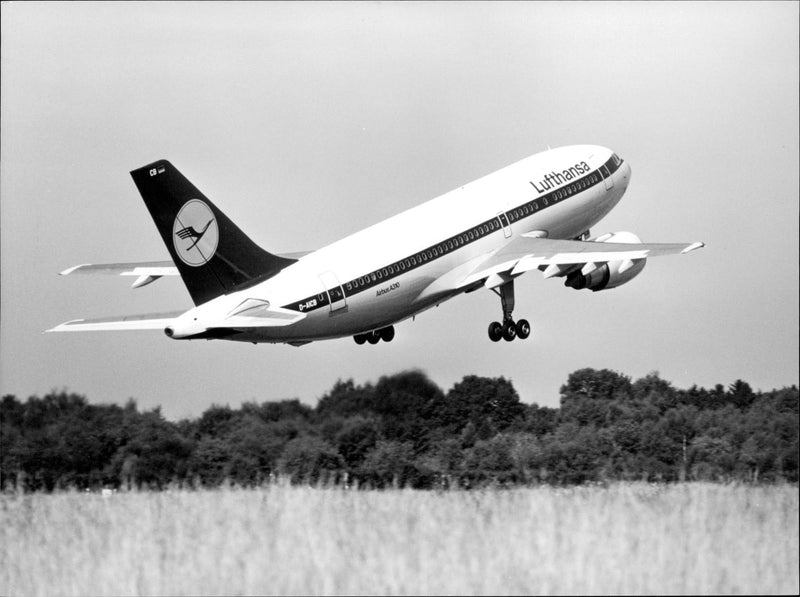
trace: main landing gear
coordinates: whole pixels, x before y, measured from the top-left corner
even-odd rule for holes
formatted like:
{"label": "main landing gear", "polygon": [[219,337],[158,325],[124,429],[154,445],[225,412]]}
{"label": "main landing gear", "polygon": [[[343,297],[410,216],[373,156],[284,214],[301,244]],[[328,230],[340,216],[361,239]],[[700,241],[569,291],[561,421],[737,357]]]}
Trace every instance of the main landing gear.
{"label": "main landing gear", "polygon": [[529,322],[523,318],[514,323],[512,315],[514,307],[514,292],[513,279],[499,286],[499,289],[491,289],[501,298],[501,302],[503,313],[503,323],[493,322],[489,325],[488,332],[489,338],[494,342],[498,342],[501,338],[507,341],[511,341],[516,338],[525,339],[529,337],[531,332],[531,327]]}
{"label": "main landing gear", "polygon": [[362,345],[366,342],[373,344],[377,344],[381,339],[385,342],[391,342],[395,335],[395,331],[392,325],[391,326],[362,334],[358,334],[353,337],[357,345]]}

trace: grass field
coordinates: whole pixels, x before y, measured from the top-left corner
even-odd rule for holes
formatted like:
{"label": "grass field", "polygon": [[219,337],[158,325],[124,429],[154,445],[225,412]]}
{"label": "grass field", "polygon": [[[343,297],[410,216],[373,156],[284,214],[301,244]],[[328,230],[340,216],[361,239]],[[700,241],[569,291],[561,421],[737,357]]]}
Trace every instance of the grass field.
{"label": "grass field", "polygon": [[356,491],[275,485],[253,490],[186,491],[117,493],[106,497],[97,494],[9,495],[0,497],[0,595],[353,594],[728,594],[799,593],[797,486],[760,487],[695,484],[672,485],[618,484],[607,488],[597,487],[431,492],[406,490]]}

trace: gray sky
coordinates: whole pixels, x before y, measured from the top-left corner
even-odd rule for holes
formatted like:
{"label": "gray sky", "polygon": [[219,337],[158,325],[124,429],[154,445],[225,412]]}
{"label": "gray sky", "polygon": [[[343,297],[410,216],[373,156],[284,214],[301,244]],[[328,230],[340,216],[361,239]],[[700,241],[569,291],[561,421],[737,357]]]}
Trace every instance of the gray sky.
{"label": "gray sky", "polygon": [[[160,405],[167,417],[197,416],[211,404],[298,398],[312,405],[340,378],[362,383],[406,368],[420,368],[446,390],[467,374],[510,377],[523,400],[553,407],[568,373],[582,367],[611,368],[636,378],[655,370],[679,387],[746,380],[757,390],[798,383],[798,3],[669,3],[200,3],[2,3],[2,137],[0,202],[2,231],[2,322],[0,340],[0,392],[25,397],[64,387],[99,403],[135,398],[144,409]],[[350,339],[293,346],[171,341],[160,332],[40,334],[68,319],[172,310],[192,306],[184,285],[172,278],[132,291],[129,277],[57,277],[57,272],[79,263],[169,259],[128,171],[166,157],[264,248],[275,252],[314,249],[550,146],[583,143],[610,146],[632,165],[632,184],[620,204],[592,233],[630,229],[647,242],[706,241],[707,248],[687,256],[652,259],[636,281],[609,292],[574,291],[534,273],[518,280],[516,316],[531,320],[535,335],[525,342],[491,344],[485,333],[489,322],[500,317],[499,299],[488,290],[462,296],[401,325],[392,344],[356,346]]]}

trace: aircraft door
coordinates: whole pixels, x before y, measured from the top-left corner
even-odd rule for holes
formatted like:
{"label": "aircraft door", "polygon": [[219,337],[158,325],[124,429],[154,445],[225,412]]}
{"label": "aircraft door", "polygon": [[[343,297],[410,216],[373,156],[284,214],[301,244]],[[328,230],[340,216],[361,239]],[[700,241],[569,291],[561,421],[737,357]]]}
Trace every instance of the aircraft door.
{"label": "aircraft door", "polygon": [[333,272],[327,271],[320,275],[319,277],[324,286],[328,296],[331,313],[335,312],[346,307],[346,297],[337,277]]}
{"label": "aircraft door", "polygon": [[497,217],[501,224],[502,225],[505,238],[510,238],[512,234],[510,226],[509,221],[505,212],[498,212]]}
{"label": "aircraft door", "polygon": [[611,190],[614,185],[613,179],[607,165],[603,165],[599,170],[604,181],[606,191],[607,190]]}

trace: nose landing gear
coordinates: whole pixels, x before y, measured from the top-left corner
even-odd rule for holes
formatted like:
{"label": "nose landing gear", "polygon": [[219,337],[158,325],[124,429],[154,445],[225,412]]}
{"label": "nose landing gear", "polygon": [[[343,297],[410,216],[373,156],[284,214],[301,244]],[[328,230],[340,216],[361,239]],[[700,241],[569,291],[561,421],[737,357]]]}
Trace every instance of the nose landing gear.
{"label": "nose landing gear", "polygon": [[513,279],[499,286],[499,289],[491,289],[501,298],[501,302],[503,313],[503,323],[493,322],[489,325],[488,332],[489,338],[494,342],[498,342],[501,338],[510,342],[516,338],[527,339],[531,333],[531,326],[529,322],[524,319],[514,322],[512,314],[514,306],[514,292]]}

